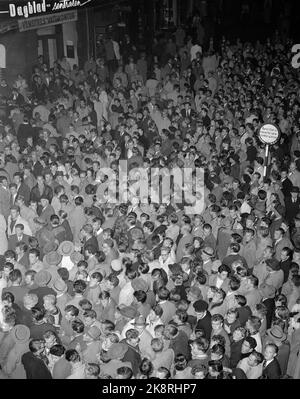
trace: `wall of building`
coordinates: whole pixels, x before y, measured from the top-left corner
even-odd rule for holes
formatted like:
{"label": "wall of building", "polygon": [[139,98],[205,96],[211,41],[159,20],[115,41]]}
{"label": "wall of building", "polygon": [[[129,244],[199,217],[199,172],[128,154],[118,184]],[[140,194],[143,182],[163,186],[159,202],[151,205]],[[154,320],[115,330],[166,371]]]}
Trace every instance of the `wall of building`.
{"label": "wall of building", "polygon": [[21,33],[17,31],[12,31],[2,35],[1,34],[0,43],[4,45],[6,49],[6,69],[4,72],[5,77],[9,82],[14,81],[19,73],[25,74],[26,78],[30,78],[32,71],[32,67],[37,61],[38,53],[38,49],[37,36],[35,31],[29,31]]}
{"label": "wall of building", "polygon": [[75,21],[73,22],[67,23],[63,25],[62,24],[63,34],[64,53],[66,57],[67,55],[67,45],[71,45],[71,42],[74,47],[74,57],[76,58],[68,58],[68,61],[72,68],[74,64],[78,65],[78,47],[77,49],[78,43],[78,38],[76,22]]}

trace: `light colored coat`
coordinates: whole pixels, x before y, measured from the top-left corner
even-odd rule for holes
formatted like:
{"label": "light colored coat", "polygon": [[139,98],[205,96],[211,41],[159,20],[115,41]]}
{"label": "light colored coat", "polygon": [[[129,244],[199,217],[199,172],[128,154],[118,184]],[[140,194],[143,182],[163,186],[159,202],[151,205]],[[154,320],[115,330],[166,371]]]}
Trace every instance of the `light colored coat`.
{"label": "light colored coat", "polygon": [[29,341],[27,341],[23,343],[16,343],[13,348],[12,348],[8,354],[6,361],[2,366],[3,371],[9,378],[14,379],[26,379],[26,373],[23,365],[21,362],[22,355],[29,351]]}
{"label": "light colored coat", "polygon": [[1,213],[0,215],[0,255],[3,255],[4,253],[8,248],[8,242],[6,233],[7,225],[5,218]]}

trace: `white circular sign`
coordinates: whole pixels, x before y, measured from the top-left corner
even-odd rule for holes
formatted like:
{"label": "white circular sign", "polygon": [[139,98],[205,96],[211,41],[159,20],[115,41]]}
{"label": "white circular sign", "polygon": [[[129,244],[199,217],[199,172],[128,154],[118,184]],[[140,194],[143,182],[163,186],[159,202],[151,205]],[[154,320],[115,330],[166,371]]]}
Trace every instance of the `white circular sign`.
{"label": "white circular sign", "polygon": [[278,127],[271,123],[267,123],[263,125],[262,125],[259,131],[258,136],[262,143],[269,145],[274,145],[280,138],[280,131]]}

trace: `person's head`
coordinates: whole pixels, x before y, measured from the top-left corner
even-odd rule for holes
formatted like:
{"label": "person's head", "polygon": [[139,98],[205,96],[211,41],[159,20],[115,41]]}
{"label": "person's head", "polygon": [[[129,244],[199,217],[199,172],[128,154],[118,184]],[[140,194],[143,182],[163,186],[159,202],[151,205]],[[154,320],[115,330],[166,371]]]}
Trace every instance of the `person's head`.
{"label": "person's head", "polygon": [[40,255],[40,251],[39,250],[35,248],[31,248],[28,252],[28,256],[30,265],[34,265],[38,260]]}
{"label": "person's head", "polygon": [[100,367],[98,364],[94,363],[87,363],[85,366],[85,378],[88,379],[99,379],[100,373]]}
{"label": "person's head", "polygon": [[167,340],[171,340],[175,338],[178,335],[179,331],[178,327],[174,326],[176,325],[169,324],[167,325],[166,326],[164,332],[164,336]]}
{"label": "person's head", "polygon": [[207,375],[208,369],[205,364],[201,364],[197,366],[192,367],[191,374],[192,375],[194,379],[205,379],[206,375]]}
{"label": "person's head", "polygon": [[12,285],[20,285],[22,281],[22,274],[20,270],[18,269],[13,269],[9,274],[9,279]]}
{"label": "person's head", "polygon": [[218,271],[218,275],[220,279],[224,281],[229,276],[231,270],[230,270],[229,266],[228,266],[224,264],[223,264],[219,266]]}
{"label": "person's head", "polygon": [[246,354],[251,352],[256,348],[257,344],[256,340],[252,337],[248,336],[249,337],[244,338],[242,345],[241,352],[242,354]]}
{"label": "person's head", "polygon": [[278,346],[276,344],[272,343],[268,343],[265,347],[264,354],[264,359],[267,361],[273,360],[277,355],[278,353]]}
{"label": "person's head", "polygon": [[43,335],[43,338],[45,342],[45,347],[49,349],[53,346],[60,343],[57,334],[51,330],[47,330]]}
{"label": "person's head", "polygon": [[27,293],[29,294],[25,294],[23,298],[23,304],[25,309],[30,310],[36,306],[38,302],[38,297],[37,295],[32,293]]}
{"label": "person's head", "polygon": [[81,280],[76,280],[73,284],[73,289],[76,295],[82,295],[85,291],[87,287],[87,283],[85,281]]}
{"label": "person's head", "polygon": [[212,330],[215,332],[215,331],[219,331],[223,327],[224,319],[222,315],[218,314],[214,314],[211,319]]}
{"label": "person's head", "polygon": [[71,327],[74,333],[74,335],[83,334],[85,326],[83,322],[80,319],[76,319],[71,322]]}
{"label": "person's head", "polygon": [[238,311],[235,309],[232,308],[228,310],[226,314],[225,318],[228,324],[233,324],[238,318]]}
{"label": "person's head", "polygon": [[246,333],[247,333],[246,329],[242,327],[237,327],[233,332],[232,334],[232,338],[234,342],[238,342],[242,340],[246,337]]}
{"label": "person's head", "polygon": [[44,308],[46,311],[50,311],[56,308],[56,296],[51,294],[50,294],[43,296],[43,304]]}
{"label": "person's head", "polygon": [[95,322],[97,317],[97,312],[96,314],[95,310],[91,309],[92,310],[86,310],[83,314],[83,321],[85,326],[88,327],[92,326]]}
{"label": "person's head", "polygon": [[261,320],[256,316],[250,316],[247,321],[246,324],[246,328],[249,332],[250,335],[252,335],[256,334],[259,330],[261,326]]}
{"label": "person's head", "polygon": [[155,376],[156,378],[161,379],[169,379],[171,378],[171,374],[169,370],[165,367],[159,367],[156,371]]}
{"label": "person's head", "polygon": [[249,290],[257,289],[259,284],[259,280],[256,276],[252,275],[247,278],[247,285]]}
{"label": "person's head", "polygon": [[81,362],[81,358],[78,352],[74,349],[70,349],[65,352],[65,357],[67,361],[73,364],[79,363]]}
{"label": "person's head", "polygon": [[191,354],[193,359],[203,355],[206,354],[207,351],[209,347],[209,343],[207,339],[205,338],[198,338],[192,342],[191,345]]}
{"label": "person's head", "polygon": [[63,345],[57,344],[55,344],[51,346],[49,352],[49,357],[50,363],[54,363],[64,356],[65,352],[65,349]]}
{"label": "person's head", "polygon": [[274,234],[274,238],[275,240],[279,240],[283,238],[284,234],[284,230],[281,228],[279,228],[275,230]]}
{"label": "person's head", "polygon": [[264,358],[264,356],[260,353],[254,350],[253,350],[249,356],[248,356],[247,360],[248,366],[253,367],[257,366],[263,362]]}
{"label": "person's head", "polygon": [[247,304],[247,300],[245,296],[241,295],[237,294],[239,295],[235,295],[234,300],[234,305],[237,307],[242,307],[246,305]]}
{"label": "person's head", "polygon": [[1,300],[2,298],[2,304],[8,308],[12,308],[12,307],[14,303],[15,299],[14,295],[10,292],[3,292],[2,295]]}
{"label": "person's head", "polygon": [[126,340],[131,346],[136,347],[138,344],[140,340],[139,336],[139,332],[135,329],[128,329],[125,334]]}
{"label": "person's head", "polygon": [[220,378],[220,375],[222,375],[223,369],[222,362],[218,360],[212,360],[208,362],[208,369],[209,375],[213,378]]}
{"label": "person's head", "polygon": [[211,360],[222,360],[225,354],[225,347],[222,345],[220,344],[216,344],[212,346],[210,354],[211,358]]}
{"label": "person's head", "polygon": [[10,209],[10,215],[12,220],[15,220],[19,217],[20,211],[19,207],[14,205],[14,207],[13,205]]}
{"label": "person's head", "polygon": [[74,320],[78,317],[79,313],[79,309],[73,305],[67,305],[64,310],[65,314],[65,316],[66,320],[70,321],[70,322]]}
{"label": "person's head", "polygon": [[274,299],[275,301],[275,306],[276,308],[281,307],[286,307],[288,303],[287,297],[285,295],[281,294],[277,295],[276,295]]}
{"label": "person's head", "polygon": [[45,350],[45,344],[44,340],[40,339],[32,339],[29,343],[29,349],[30,351],[33,355],[38,356],[42,354]]}
{"label": "person's head", "polygon": [[280,255],[280,259],[283,263],[284,262],[292,258],[293,251],[289,248],[288,247],[284,247],[281,251]]}

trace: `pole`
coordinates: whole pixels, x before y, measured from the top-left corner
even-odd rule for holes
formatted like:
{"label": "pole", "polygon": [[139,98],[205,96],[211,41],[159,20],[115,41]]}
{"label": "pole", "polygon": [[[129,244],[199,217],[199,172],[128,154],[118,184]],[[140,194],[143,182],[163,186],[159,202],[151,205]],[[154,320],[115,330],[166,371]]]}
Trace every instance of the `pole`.
{"label": "pole", "polygon": [[265,178],[267,174],[268,161],[269,155],[269,145],[267,144],[265,148],[265,155],[264,164],[263,177]]}
{"label": "pole", "polygon": [[86,8],[86,19],[87,35],[87,58],[89,61],[90,57],[90,32],[89,17],[88,8]]}

